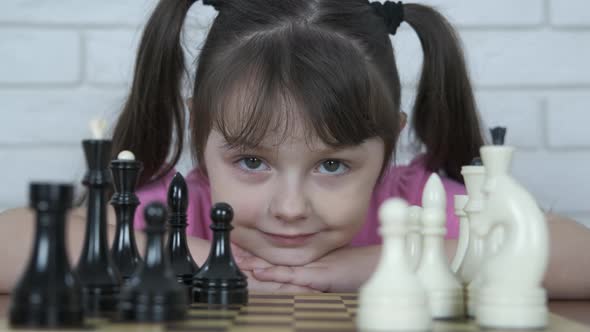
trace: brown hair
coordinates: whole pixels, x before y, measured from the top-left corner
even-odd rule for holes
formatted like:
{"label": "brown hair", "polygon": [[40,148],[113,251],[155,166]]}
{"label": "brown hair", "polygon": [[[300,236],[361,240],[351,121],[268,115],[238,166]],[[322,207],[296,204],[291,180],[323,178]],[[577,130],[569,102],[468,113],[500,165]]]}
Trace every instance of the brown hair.
{"label": "brown hair", "polygon": [[[212,25],[199,55],[194,86],[191,122],[192,153],[201,161],[210,130],[219,129],[231,145],[258,145],[269,130],[280,130],[287,136],[293,117],[304,119],[305,130],[332,146],[356,145],[369,138],[381,137],[385,144],[384,168],[390,162],[400,130],[399,115],[401,87],[386,23],[365,0],[229,0],[216,2],[219,13]],[[147,24],[140,46],[131,93],[114,132],[114,152],[129,148],[144,162],[145,168],[140,184],[163,175],[178,161],[183,147],[184,123],[180,83],[185,66],[180,44],[181,26],[192,1],[171,1],[161,0]],[[483,143],[473,95],[458,38],[448,22],[432,8],[415,4],[405,4],[405,21],[418,33],[424,52],[424,64],[414,108],[413,126],[417,136],[425,146],[427,167],[433,171],[443,170],[449,177],[461,181],[460,168],[478,154],[478,149]]]}

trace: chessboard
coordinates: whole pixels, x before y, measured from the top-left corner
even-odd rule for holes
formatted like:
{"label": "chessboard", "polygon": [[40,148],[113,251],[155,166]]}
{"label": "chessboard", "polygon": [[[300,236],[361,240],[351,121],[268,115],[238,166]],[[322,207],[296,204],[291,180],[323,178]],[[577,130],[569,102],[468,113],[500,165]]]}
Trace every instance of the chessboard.
{"label": "chessboard", "polygon": [[[88,326],[79,331],[132,331],[209,332],[341,332],[356,331],[355,320],[358,305],[357,294],[351,293],[298,294],[294,295],[286,294],[269,294],[255,293],[250,295],[248,305],[221,308],[209,305],[193,305],[189,311],[187,319],[183,321],[163,324],[116,323],[104,321],[87,321]],[[473,320],[434,321],[432,332],[467,332],[483,330],[478,327]],[[554,314],[549,315],[549,326],[543,331],[550,332],[577,332],[588,331],[588,327]],[[7,321],[3,319],[0,331],[14,331],[7,327]],[[502,332],[502,330],[492,330],[486,329],[486,331]]]}

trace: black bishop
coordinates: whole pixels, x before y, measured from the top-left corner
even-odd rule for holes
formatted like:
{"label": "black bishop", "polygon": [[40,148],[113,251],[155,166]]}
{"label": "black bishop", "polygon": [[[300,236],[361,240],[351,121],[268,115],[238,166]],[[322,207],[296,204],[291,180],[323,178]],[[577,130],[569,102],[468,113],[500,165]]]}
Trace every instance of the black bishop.
{"label": "black bishop", "polygon": [[171,266],[179,282],[187,288],[187,294],[191,295],[194,282],[194,278],[199,269],[190,252],[187,242],[186,230],[187,226],[188,189],[185,181],[183,177],[180,173],[176,173],[168,188],[167,200],[169,213],[168,222],[169,232],[167,246]]}

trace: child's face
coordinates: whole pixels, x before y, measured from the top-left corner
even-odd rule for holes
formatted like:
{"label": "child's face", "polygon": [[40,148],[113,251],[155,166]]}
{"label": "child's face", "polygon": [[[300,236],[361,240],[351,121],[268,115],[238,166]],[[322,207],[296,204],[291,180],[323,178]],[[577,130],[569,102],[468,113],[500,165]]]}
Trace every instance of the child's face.
{"label": "child's face", "polygon": [[210,182],[213,202],[225,201],[234,208],[232,240],[238,246],[274,264],[291,265],[301,265],[313,261],[331,251],[349,243],[364,222],[372,192],[383,164],[384,146],[380,139],[369,139],[361,145],[335,150],[316,140],[311,143],[301,135],[294,134],[277,145],[272,137],[267,137],[260,148],[242,151],[229,149],[223,136],[214,129],[208,138],[204,155],[205,163]]}

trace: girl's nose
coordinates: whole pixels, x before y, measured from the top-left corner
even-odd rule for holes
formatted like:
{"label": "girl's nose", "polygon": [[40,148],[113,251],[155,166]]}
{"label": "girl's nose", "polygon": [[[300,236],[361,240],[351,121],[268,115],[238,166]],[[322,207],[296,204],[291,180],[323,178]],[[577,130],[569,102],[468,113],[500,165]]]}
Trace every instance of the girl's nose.
{"label": "girl's nose", "polygon": [[273,217],[284,222],[293,222],[305,220],[309,215],[310,208],[304,193],[302,189],[298,186],[285,186],[277,188],[277,189],[270,205],[270,211]]}

